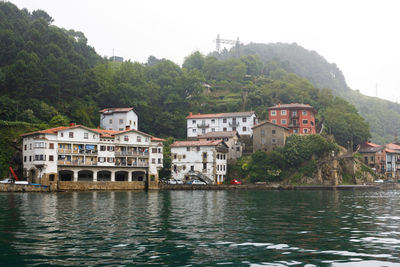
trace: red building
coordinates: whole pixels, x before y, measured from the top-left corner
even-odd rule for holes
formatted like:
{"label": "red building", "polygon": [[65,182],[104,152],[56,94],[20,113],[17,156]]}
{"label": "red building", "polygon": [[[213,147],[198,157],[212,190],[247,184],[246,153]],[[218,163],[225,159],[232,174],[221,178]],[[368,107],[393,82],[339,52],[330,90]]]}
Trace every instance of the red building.
{"label": "red building", "polygon": [[307,134],[316,134],[315,121],[315,115],[317,112],[311,105],[305,104],[291,103],[293,104],[279,104],[275,106],[268,108],[269,121],[275,124],[286,127],[290,129],[290,133]]}

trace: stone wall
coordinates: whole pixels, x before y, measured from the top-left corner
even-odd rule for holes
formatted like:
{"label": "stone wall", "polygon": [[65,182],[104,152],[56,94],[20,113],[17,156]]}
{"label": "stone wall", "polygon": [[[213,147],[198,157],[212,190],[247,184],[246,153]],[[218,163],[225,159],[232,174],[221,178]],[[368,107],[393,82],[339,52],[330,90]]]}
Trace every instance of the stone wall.
{"label": "stone wall", "polygon": [[[125,181],[105,182],[86,182],[82,181],[78,182],[66,181],[58,181],[58,189],[61,190],[87,191],[90,190],[142,190],[146,189],[145,182],[141,181],[135,181],[129,182]],[[150,189],[156,189],[153,185]]]}
{"label": "stone wall", "polygon": [[25,185],[5,184],[0,184],[0,192],[49,192],[54,191],[54,189],[50,187],[37,186],[29,185]]}

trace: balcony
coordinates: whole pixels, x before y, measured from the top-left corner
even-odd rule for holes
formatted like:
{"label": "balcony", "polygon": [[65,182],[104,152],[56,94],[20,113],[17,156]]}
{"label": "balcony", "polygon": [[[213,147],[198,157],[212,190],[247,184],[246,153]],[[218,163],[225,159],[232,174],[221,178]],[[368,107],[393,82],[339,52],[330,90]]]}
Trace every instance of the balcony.
{"label": "balcony", "polygon": [[98,153],[98,151],[97,150],[79,149],[81,150],[75,149],[77,150],[65,149],[58,149],[58,154],[78,154],[93,155],[97,155]]}
{"label": "balcony", "polygon": [[237,122],[233,121],[235,122],[230,122],[227,124],[231,127],[238,127],[239,126],[239,122]]}
{"label": "balcony", "polygon": [[138,157],[142,156],[145,157],[149,156],[149,152],[144,152],[128,151],[116,151],[115,154],[115,156],[134,156]]}
{"label": "balcony", "polygon": [[197,124],[197,127],[200,128],[209,128],[209,124],[203,123],[201,124]]}
{"label": "balcony", "polygon": [[74,166],[97,166],[97,162],[86,162],[78,160],[66,161],[68,160],[62,161],[63,160],[58,160],[57,164],[59,165]]}
{"label": "balcony", "polygon": [[122,167],[148,167],[149,165],[149,163],[138,163],[135,162],[131,163],[115,163],[115,166]]}

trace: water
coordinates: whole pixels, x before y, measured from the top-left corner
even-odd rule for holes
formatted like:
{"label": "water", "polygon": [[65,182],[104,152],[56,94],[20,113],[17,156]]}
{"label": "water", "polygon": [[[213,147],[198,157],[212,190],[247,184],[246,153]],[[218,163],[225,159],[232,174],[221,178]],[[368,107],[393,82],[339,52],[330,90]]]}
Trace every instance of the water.
{"label": "water", "polygon": [[27,266],[51,265],[78,266],[100,265],[107,266],[141,265],[168,266],[204,266],[217,265],[240,266],[398,266],[400,261],[400,191],[169,191],[155,192],[81,192],[42,194],[38,193],[0,193],[0,266]]}

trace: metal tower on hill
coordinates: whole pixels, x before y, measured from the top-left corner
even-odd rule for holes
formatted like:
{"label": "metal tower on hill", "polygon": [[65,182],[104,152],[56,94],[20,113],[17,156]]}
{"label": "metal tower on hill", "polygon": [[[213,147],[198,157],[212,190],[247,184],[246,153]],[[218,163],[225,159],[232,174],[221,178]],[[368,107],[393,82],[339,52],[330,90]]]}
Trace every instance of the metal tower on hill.
{"label": "metal tower on hill", "polygon": [[216,42],[216,50],[219,54],[221,51],[221,44],[224,44],[235,45],[236,50],[238,57],[240,56],[239,53],[239,45],[242,44],[239,40],[239,37],[237,37],[237,40],[235,40],[221,39],[219,33],[214,41]]}

